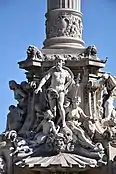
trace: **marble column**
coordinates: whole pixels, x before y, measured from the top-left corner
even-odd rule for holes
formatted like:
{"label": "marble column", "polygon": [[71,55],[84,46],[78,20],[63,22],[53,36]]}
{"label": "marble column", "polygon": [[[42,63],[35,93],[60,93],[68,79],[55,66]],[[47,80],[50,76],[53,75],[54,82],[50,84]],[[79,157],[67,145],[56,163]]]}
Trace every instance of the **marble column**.
{"label": "marble column", "polygon": [[77,48],[84,48],[84,42],[82,38],[82,34],[83,26],[82,21],[81,4],[81,0],[47,0],[47,10],[48,10],[46,14],[46,38],[43,44],[44,44],[44,48],[48,48],[46,49],[53,48]]}

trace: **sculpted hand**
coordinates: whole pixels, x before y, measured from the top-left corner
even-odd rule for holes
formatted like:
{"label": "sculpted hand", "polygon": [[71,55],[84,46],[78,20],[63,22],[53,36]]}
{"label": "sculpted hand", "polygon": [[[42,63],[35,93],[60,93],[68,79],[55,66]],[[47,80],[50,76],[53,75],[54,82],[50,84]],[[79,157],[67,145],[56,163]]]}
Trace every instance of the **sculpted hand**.
{"label": "sculpted hand", "polygon": [[38,88],[34,91],[36,95],[37,94],[38,94],[39,91],[42,92],[42,88]]}

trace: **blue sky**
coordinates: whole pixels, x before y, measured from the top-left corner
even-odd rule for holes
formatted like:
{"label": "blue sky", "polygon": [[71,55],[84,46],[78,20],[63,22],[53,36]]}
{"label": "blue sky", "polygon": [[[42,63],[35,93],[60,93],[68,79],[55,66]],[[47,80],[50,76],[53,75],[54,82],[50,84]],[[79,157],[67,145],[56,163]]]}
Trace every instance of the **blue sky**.
{"label": "blue sky", "polygon": [[[0,69],[0,133],[4,130],[6,122],[6,116],[8,112],[8,108],[10,104],[15,104],[15,100],[13,98],[13,93],[9,89],[8,84],[9,80],[13,79],[19,82],[25,80],[25,76],[24,71],[18,68],[17,62],[25,59],[26,55],[26,50],[28,45],[32,44],[41,48],[43,42],[45,38],[45,26],[44,28],[45,19],[44,15],[46,11],[46,0],[0,0],[0,60],[1,64]],[[105,69],[109,72],[116,76],[116,43],[115,45],[116,37],[116,6],[116,0],[83,0],[82,6],[84,29],[83,33],[83,37],[86,46],[93,44],[97,46],[98,50],[98,54],[101,59],[105,59],[105,57],[109,57],[109,59]]]}

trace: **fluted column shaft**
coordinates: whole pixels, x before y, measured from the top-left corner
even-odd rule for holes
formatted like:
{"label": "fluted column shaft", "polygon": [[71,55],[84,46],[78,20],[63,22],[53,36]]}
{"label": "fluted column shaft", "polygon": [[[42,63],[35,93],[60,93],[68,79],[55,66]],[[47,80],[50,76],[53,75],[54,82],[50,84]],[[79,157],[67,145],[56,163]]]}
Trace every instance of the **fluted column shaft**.
{"label": "fluted column shaft", "polygon": [[61,8],[68,8],[76,10],[79,12],[81,12],[81,0],[48,0],[47,3],[47,7],[48,11],[51,10]]}
{"label": "fluted column shaft", "polygon": [[47,0],[47,9],[48,11],[46,15],[47,20],[46,21],[46,39],[44,42],[44,48],[63,48],[76,47],[74,48],[80,47],[84,47],[84,43],[82,39],[82,34],[83,26],[82,21],[81,4],[81,0]]}

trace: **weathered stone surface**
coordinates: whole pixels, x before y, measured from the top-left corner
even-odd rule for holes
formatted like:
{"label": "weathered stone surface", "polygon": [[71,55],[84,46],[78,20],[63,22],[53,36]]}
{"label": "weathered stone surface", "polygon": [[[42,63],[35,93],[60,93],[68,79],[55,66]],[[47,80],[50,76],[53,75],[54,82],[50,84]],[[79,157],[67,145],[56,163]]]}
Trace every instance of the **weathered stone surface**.
{"label": "weathered stone surface", "polygon": [[59,1],[53,2],[55,1],[49,1],[48,4],[48,11],[46,15],[46,39],[44,42],[44,48],[73,48],[77,49],[80,48],[84,48],[84,42],[82,39],[83,24],[82,23],[82,14],[80,8],[81,10],[81,1],[79,0],[73,0],[66,1],[68,0],[62,0],[64,1]]}
{"label": "weathered stone surface", "polygon": [[[14,93],[14,97],[18,102],[17,106],[10,105],[9,111],[7,118],[7,123],[6,130],[10,136],[13,129],[17,132],[16,137],[12,142],[11,145],[13,160],[16,165],[21,167],[28,166],[28,168],[35,168],[39,167],[39,172],[43,168],[50,168],[50,171],[54,165],[68,168],[73,171],[75,167],[79,170],[83,168],[87,170],[92,167],[94,168],[103,165],[107,165],[108,155],[108,145],[110,142],[115,140],[115,110],[112,102],[115,98],[116,79],[111,75],[101,73],[97,73],[99,68],[104,67],[105,61],[97,60],[97,51],[91,54],[91,49],[88,53],[88,48],[79,54],[80,58],[74,61],[71,57],[70,61],[65,54],[53,54],[52,59],[49,60],[45,53],[40,51],[41,55],[41,63],[40,71],[44,72],[42,76],[37,75],[38,71],[33,65],[29,73],[33,70],[33,75],[30,81],[22,82],[19,84],[12,80],[9,83],[9,87]],[[36,60],[29,57],[22,63],[26,64],[29,59],[33,62]],[[35,56],[34,55],[27,52],[27,56]],[[38,51],[37,47],[33,47],[36,51]],[[95,56],[95,59],[91,57],[89,56]],[[65,61],[68,66],[65,66]],[[40,62],[38,58],[37,62]],[[1,162],[1,168],[3,166]]]}
{"label": "weathered stone surface", "polygon": [[116,100],[116,77],[110,74],[100,71],[100,68],[104,68],[107,60],[100,60],[96,46],[92,45],[84,49],[84,43],[82,40],[82,15],[80,9],[80,0],[63,0],[48,0],[48,11],[46,25],[46,39],[44,43],[45,48],[40,50],[36,46],[30,45],[27,49],[27,58],[23,61],[19,62],[19,67],[26,70],[26,74],[27,80],[20,83],[20,84],[13,80],[9,81],[9,87],[13,92],[14,98],[17,102],[16,106],[10,105],[7,117],[6,130],[0,135],[0,173],[10,174],[15,173],[21,174],[26,173],[32,174],[40,172],[41,173],[81,173],[87,174],[96,173],[106,174],[109,173],[114,174],[116,166],[116,109],[113,102]]}

